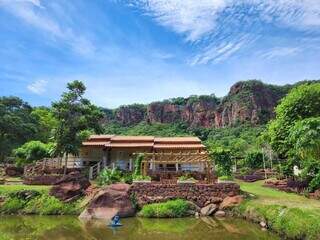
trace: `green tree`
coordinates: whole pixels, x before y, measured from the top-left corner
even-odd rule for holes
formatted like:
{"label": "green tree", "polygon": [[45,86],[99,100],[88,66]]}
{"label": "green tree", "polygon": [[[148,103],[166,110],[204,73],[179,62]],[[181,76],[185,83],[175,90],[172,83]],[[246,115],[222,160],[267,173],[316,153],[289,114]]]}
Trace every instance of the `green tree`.
{"label": "green tree", "polygon": [[230,150],[225,149],[221,148],[215,148],[210,151],[210,155],[211,159],[213,159],[214,162],[219,176],[223,176],[222,175],[226,176],[230,176],[232,171],[232,164],[233,164]]}
{"label": "green tree", "polygon": [[38,120],[39,124],[37,136],[37,139],[41,140],[42,142],[46,142],[50,141],[53,136],[54,132],[54,131],[57,127],[58,123],[58,121],[55,117],[51,109],[46,107],[36,107],[38,108],[34,108],[31,114]]}
{"label": "green tree", "polygon": [[301,165],[303,168],[303,175],[307,178],[311,178],[311,181],[309,185],[311,191],[320,188],[320,117],[316,117],[314,118],[310,118],[299,121],[290,129],[290,133],[289,138],[290,142],[293,147],[290,154],[293,155],[297,155],[301,160]]}
{"label": "green tree", "polygon": [[263,153],[260,151],[250,151],[252,152],[248,152],[245,158],[245,163],[246,167],[253,168],[251,169],[256,169],[263,168]]}
{"label": "green tree", "polygon": [[30,105],[23,101],[19,98],[15,97],[0,97],[0,161],[4,161],[5,157],[11,154],[12,150],[21,144],[35,137],[37,130],[38,123],[36,119],[31,115],[32,109]]}
{"label": "green tree", "polygon": [[17,162],[20,165],[33,162],[50,156],[53,151],[54,147],[54,143],[50,143],[46,144],[39,141],[29,141],[18,148],[14,150],[14,155],[18,158]]}
{"label": "green tree", "polygon": [[65,155],[65,174],[69,154],[78,155],[81,143],[88,134],[88,130],[94,132],[99,133],[101,132],[100,121],[103,117],[103,114],[99,108],[92,104],[91,104],[89,100],[83,97],[86,89],[85,85],[80,81],[75,81],[68,83],[67,87],[68,91],[62,94],[61,100],[52,104],[54,116],[57,118],[58,122],[54,137],[56,144],[56,154],[61,156]]}
{"label": "green tree", "polygon": [[320,116],[320,83],[314,83],[312,84],[303,84],[291,90],[287,96],[283,98],[280,104],[276,108],[276,118],[272,121],[270,123],[268,127],[268,133],[270,137],[270,142],[273,149],[283,157],[288,157],[288,151],[293,147],[289,139],[290,129],[295,125],[296,121],[302,120],[311,117],[315,117]]}

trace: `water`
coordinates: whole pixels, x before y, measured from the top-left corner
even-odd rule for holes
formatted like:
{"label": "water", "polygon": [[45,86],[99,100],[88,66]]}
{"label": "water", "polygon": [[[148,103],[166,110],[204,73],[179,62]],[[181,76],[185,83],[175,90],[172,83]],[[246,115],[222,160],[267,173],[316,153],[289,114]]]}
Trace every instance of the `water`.
{"label": "water", "polygon": [[124,226],[114,229],[107,227],[105,223],[100,221],[82,222],[75,217],[69,216],[0,216],[0,240],[74,240],[98,240],[102,239],[125,240],[197,240],[195,239],[208,240],[264,240],[279,239],[278,237],[268,232],[262,231],[258,226],[239,219],[233,219],[217,220],[213,218],[207,218],[197,219],[193,218],[173,219],[150,219],[134,218],[122,219],[121,221]]}

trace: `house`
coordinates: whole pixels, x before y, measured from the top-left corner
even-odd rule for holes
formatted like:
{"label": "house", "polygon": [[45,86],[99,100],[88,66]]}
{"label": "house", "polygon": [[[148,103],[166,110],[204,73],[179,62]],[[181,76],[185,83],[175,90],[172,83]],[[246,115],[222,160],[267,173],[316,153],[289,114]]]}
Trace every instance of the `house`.
{"label": "house", "polygon": [[165,171],[169,172],[188,171],[197,171],[202,172],[209,168],[208,164],[209,160],[205,147],[197,137],[164,137],[142,136],[129,136],[107,135],[91,135],[88,140],[82,143],[79,160],[80,158],[82,166],[90,166],[92,167],[98,164],[99,169],[105,167],[118,168],[129,171],[133,171],[134,167],[134,161],[138,153],[143,153],[145,155],[142,168],[146,171]]}

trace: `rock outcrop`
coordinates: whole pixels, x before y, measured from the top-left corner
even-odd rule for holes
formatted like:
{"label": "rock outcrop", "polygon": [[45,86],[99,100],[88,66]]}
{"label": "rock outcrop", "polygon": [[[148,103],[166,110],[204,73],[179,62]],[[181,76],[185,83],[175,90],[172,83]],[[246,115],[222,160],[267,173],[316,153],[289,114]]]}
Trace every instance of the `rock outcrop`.
{"label": "rock outcrop", "polygon": [[117,214],[121,217],[130,217],[135,215],[135,209],[132,203],[130,198],[129,191],[130,185],[124,184],[113,184],[104,188],[97,192],[90,202],[85,210],[81,213],[80,218],[88,220],[91,219],[99,219],[110,220],[113,216]]}
{"label": "rock outcrop", "polygon": [[86,177],[78,173],[71,173],[63,177],[54,184],[50,191],[50,195],[51,195],[65,202],[70,202],[75,200],[79,198],[85,194],[85,190],[90,186],[90,183]]}
{"label": "rock outcrop", "polygon": [[290,89],[300,83],[293,85],[278,86],[263,83],[255,80],[238,82],[232,86],[227,96],[220,99],[213,95],[199,96],[191,96],[187,98],[176,98],[153,103],[146,105],[133,104],[133,105],[122,106],[112,112],[105,109],[106,115],[105,122],[114,121],[125,126],[134,125],[144,121],[150,123],[176,123],[180,122],[184,123],[189,127],[206,127],[204,128],[214,127],[218,128],[235,125],[243,123],[249,123],[253,125],[263,124],[270,120],[274,115],[274,109],[280,99],[286,95]]}

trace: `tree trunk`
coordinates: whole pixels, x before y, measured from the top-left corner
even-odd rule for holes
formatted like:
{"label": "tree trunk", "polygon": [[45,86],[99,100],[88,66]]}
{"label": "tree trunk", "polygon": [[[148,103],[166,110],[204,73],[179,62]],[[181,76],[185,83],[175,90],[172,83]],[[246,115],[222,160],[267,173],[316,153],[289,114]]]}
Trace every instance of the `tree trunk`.
{"label": "tree trunk", "polygon": [[64,173],[65,176],[67,173],[67,169],[68,157],[68,153],[66,153],[65,160]]}

